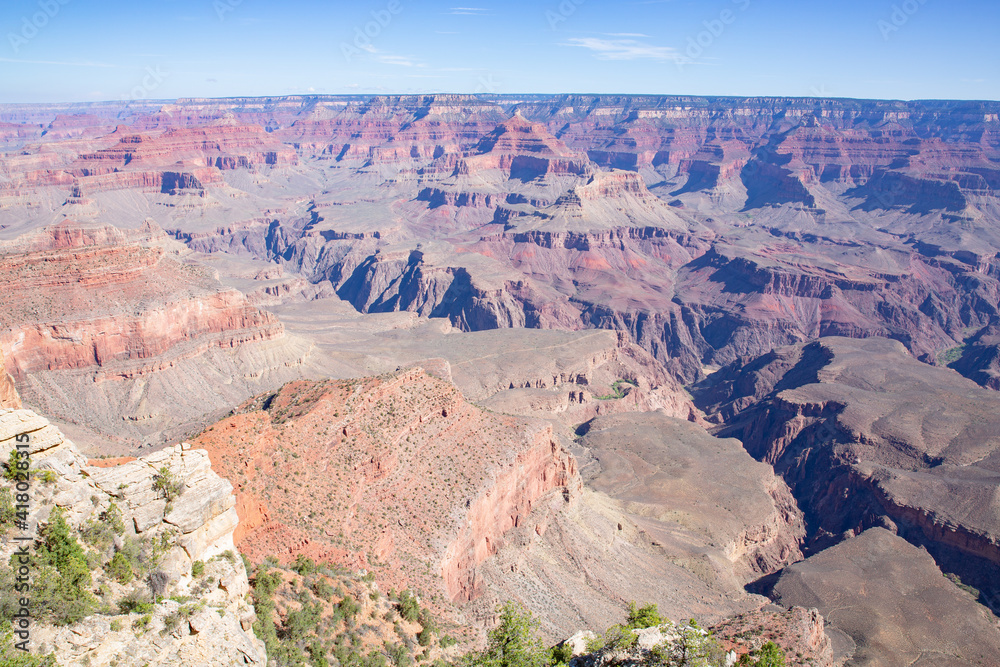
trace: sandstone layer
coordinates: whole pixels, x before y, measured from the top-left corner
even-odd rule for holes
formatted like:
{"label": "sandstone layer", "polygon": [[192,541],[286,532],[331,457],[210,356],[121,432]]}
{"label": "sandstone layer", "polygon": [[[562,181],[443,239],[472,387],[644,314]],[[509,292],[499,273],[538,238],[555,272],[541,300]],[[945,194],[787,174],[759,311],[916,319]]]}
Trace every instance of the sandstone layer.
{"label": "sandstone layer", "polygon": [[572,449],[583,466],[584,493],[570,506],[555,504],[538,507],[525,523],[511,532],[505,546],[483,568],[487,592],[472,609],[479,618],[488,619],[494,605],[511,598],[522,602],[540,617],[546,637],[556,640],[581,627],[602,629],[617,621],[628,601],[655,602],[666,616],[676,619],[694,617],[705,623],[716,623],[733,614],[756,611],[765,601],[744,591],[745,584],[801,558],[798,541],[804,534],[802,519],[786,486],[767,466],[755,463],[734,440],[715,439],[698,426],[660,413],[627,413],[597,418],[588,424],[588,432]]}
{"label": "sandstone layer", "polygon": [[4,365],[2,352],[0,355],[0,408],[17,409],[21,409],[22,405],[12,377],[8,374]]}
{"label": "sandstone layer", "polygon": [[0,275],[9,287],[0,297],[0,348],[27,404],[66,421],[76,423],[110,437],[112,449],[125,450],[183,435],[182,431],[207,413],[227,409],[260,389],[296,376],[309,347],[286,337],[281,324],[273,316],[250,305],[240,292],[225,289],[203,270],[182,260],[179,251],[154,224],[146,224],[141,230],[123,231],[110,226],[63,223],[0,244]]}

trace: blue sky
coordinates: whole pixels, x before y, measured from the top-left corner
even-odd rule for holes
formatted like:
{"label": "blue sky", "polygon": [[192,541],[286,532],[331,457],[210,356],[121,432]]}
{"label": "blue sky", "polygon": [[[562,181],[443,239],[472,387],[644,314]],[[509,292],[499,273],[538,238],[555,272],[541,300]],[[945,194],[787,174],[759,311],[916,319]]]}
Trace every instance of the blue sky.
{"label": "blue sky", "polygon": [[468,93],[594,93],[1000,99],[1000,51],[995,47],[1000,20],[1000,4],[994,0],[645,0],[606,2],[600,0],[476,1],[359,0],[351,2],[229,0],[3,0],[0,17],[0,102],[38,102],[305,94],[457,92]]}

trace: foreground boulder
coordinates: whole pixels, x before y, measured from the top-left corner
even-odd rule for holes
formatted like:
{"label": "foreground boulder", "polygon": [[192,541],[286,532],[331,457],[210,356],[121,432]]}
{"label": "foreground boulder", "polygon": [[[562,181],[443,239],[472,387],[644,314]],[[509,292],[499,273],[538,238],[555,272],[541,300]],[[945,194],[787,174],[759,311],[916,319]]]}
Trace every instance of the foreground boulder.
{"label": "foreground boulder", "polygon": [[[120,665],[266,665],[266,651],[251,629],[256,613],[246,600],[249,587],[246,570],[232,543],[237,522],[231,486],[212,471],[206,453],[178,445],[109,469],[91,465],[73,444],[43,418],[31,411],[4,409],[0,411],[0,456],[6,461],[19,442],[31,454],[30,510],[26,527],[5,522],[0,528],[8,535],[2,550],[5,563],[20,543],[10,537],[34,537],[31,648],[39,653],[54,653],[58,664]],[[62,562],[75,553],[78,569],[71,575]],[[45,587],[48,579],[59,582],[58,595]],[[0,492],[7,493],[15,483],[4,478]],[[50,558],[45,555],[54,549],[68,557]]]}

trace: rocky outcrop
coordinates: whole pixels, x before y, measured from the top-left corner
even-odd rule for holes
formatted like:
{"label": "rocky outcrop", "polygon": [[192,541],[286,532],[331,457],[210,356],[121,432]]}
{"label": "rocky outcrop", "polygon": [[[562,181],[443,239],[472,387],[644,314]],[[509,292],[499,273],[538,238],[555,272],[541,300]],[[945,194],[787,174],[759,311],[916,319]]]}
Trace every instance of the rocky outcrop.
{"label": "rocky outcrop", "polygon": [[805,534],[802,516],[786,485],[766,466],[753,462],[735,440],[713,439],[698,426],[654,413],[628,413],[593,420],[587,424],[582,444],[596,461],[595,468],[586,472],[588,486],[619,500],[634,514],[668,523],[675,521],[719,548],[732,565],[735,576],[747,583],[802,558],[799,545]]}
{"label": "rocky outcrop", "polygon": [[523,523],[538,501],[555,489],[565,489],[564,498],[570,501],[572,492],[578,489],[579,479],[575,459],[556,443],[552,434],[543,432],[539,441],[517,457],[509,469],[498,474],[493,484],[469,506],[465,518],[466,526],[448,546],[442,559],[441,572],[445,587],[452,602],[460,604],[474,600],[484,593],[483,582],[475,570],[488,558],[496,554],[505,534]]}
{"label": "rocky outcrop", "polygon": [[21,402],[12,377],[7,372],[4,365],[2,352],[0,352],[0,408],[17,409],[22,409]]}
{"label": "rocky outcrop", "polygon": [[763,643],[771,640],[782,649],[791,664],[804,664],[826,667],[842,664],[842,656],[835,656],[831,639],[826,630],[825,618],[815,608],[809,609],[797,606],[786,609],[772,605],[756,611],[738,615],[712,627],[711,631],[724,650],[731,650],[740,656],[760,648]]}
{"label": "rocky outcrop", "polygon": [[985,387],[1000,391],[1000,324],[994,323],[979,332],[961,348],[957,350],[960,354],[959,358],[952,362],[949,366],[970,379]]}
{"label": "rocky outcrop", "polygon": [[[550,424],[537,420],[492,414],[468,404],[454,386],[415,368],[380,377],[355,380],[291,383],[277,393],[256,399],[203,433],[194,444],[207,448],[215,466],[238,488],[236,509],[247,522],[238,546],[254,561],[272,555],[288,562],[300,554],[374,572],[377,580],[395,588],[416,587],[439,592],[448,601],[463,602],[481,595],[478,567],[503,544],[506,532],[522,524],[537,504],[553,498],[565,504],[580,486],[574,458],[557,443]],[[432,569],[411,567],[413,563],[433,563]],[[312,520],[306,521],[299,515],[307,506]],[[301,495],[304,487],[310,488],[308,499]],[[280,480],[296,478],[295,486]]]}
{"label": "rocky outcrop", "polygon": [[[214,665],[266,664],[264,645],[253,634],[254,609],[246,601],[249,585],[243,562],[234,552],[233,532],[237,524],[232,487],[213,472],[206,454],[184,443],[121,465],[104,468],[90,466],[73,443],[41,417],[29,410],[0,410],[0,452],[5,458],[18,443],[27,445],[32,468],[48,477],[37,477],[31,485],[29,525],[46,524],[58,507],[74,533],[108,521],[110,531],[117,531],[111,544],[85,541],[92,562],[105,563],[92,573],[98,598],[107,610],[65,626],[51,625],[42,618],[35,622],[31,636],[33,650],[53,650],[59,665],[84,661],[90,664],[149,665],[195,664]],[[134,545],[155,545],[144,568],[151,568],[146,577],[122,583],[107,570],[111,556]],[[148,615],[123,612],[117,604],[129,594],[148,601]],[[167,479],[178,495],[167,500],[155,480]],[[120,531],[108,516],[120,514]],[[201,572],[191,570],[196,560],[204,564]],[[14,549],[14,542],[7,542],[5,557]],[[192,605],[175,601],[194,596]]]}

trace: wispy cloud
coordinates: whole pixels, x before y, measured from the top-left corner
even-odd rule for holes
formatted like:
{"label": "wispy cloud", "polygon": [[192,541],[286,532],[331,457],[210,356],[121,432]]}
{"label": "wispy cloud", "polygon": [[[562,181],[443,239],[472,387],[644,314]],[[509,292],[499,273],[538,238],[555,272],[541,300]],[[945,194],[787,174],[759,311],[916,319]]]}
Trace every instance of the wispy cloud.
{"label": "wispy cloud", "polygon": [[604,33],[605,35],[613,37],[636,38],[647,38],[650,36],[642,33]]}
{"label": "wispy cloud", "polygon": [[57,61],[37,60],[15,59],[0,57],[0,62],[27,64],[52,65],[59,66],[89,67],[108,68],[119,68],[120,66],[111,64],[88,61]]}
{"label": "wispy cloud", "polygon": [[408,67],[422,67],[424,65],[416,61],[413,57],[382,53],[375,56],[378,62],[385,64]]}
{"label": "wispy cloud", "polygon": [[452,15],[483,15],[491,11],[487,8],[470,7],[452,7],[448,13]]}
{"label": "wispy cloud", "polygon": [[585,48],[593,52],[595,57],[602,60],[627,60],[648,59],[664,61],[677,61],[683,57],[677,50],[671,47],[656,46],[632,39],[618,39],[612,40],[597,38],[572,38],[565,45]]}

